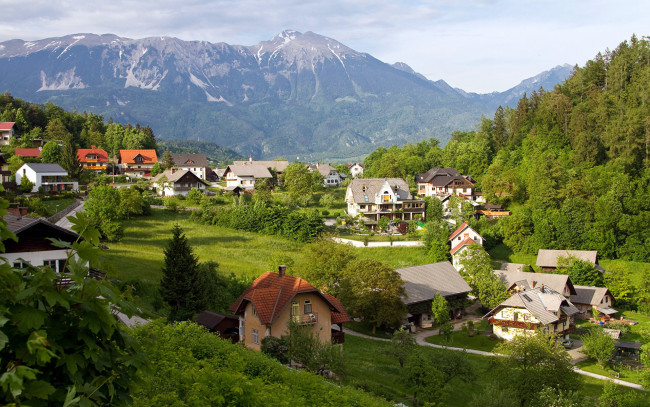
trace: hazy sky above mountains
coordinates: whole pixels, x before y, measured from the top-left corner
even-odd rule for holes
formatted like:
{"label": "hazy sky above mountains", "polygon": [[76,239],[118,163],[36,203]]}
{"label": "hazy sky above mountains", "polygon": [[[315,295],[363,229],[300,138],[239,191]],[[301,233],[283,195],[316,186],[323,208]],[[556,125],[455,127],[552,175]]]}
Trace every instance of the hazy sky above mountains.
{"label": "hazy sky above mountains", "polygon": [[107,1],[85,0],[0,0],[4,17],[0,29],[0,42],[12,39],[33,40],[76,33],[115,34],[122,37],[141,38],[152,36],[171,36],[186,40],[201,40],[250,46],[271,38],[286,29],[309,31],[333,38],[360,52],[366,52],[387,63],[403,62],[432,80],[444,79],[452,86],[479,93],[507,90],[524,79],[564,63],[581,65],[606,48],[612,49],[635,33],[638,37],[650,34],[650,2],[643,0],[560,0],[538,1],[514,0],[330,0],[117,0]]}

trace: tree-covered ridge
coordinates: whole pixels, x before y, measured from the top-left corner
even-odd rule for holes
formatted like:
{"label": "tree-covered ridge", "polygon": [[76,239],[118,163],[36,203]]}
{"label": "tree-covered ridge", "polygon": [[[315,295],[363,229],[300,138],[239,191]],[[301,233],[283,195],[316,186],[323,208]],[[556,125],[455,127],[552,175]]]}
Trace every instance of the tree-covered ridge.
{"label": "tree-covered ridge", "polygon": [[522,98],[515,109],[498,107],[492,120],[483,118],[474,132],[453,132],[450,142],[441,150],[433,140],[403,146],[377,149],[365,159],[365,177],[405,177],[413,183],[413,176],[435,166],[456,168],[460,173],[472,175],[489,202],[505,204],[513,211],[512,216],[500,222],[494,233],[515,251],[534,253],[539,249],[597,249],[602,257],[650,261],[650,239],[645,231],[650,228],[650,174],[648,154],[650,142],[650,44],[647,37],[640,39],[633,37],[612,51],[600,54],[580,68],[576,67],[571,77],[551,91],[540,90]]}
{"label": "tree-covered ridge", "polygon": [[34,104],[12,96],[8,92],[0,96],[0,122],[15,122],[14,129],[20,141],[11,143],[8,152],[13,152],[14,147],[33,147],[32,140],[41,139],[48,141],[52,140],[60,143],[69,139],[73,145],[79,148],[89,148],[93,145],[106,150],[112,158],[119,153],[119,149],[156,149],[156,140],[152,129],[148,126],[143,127],[138,124],[134,126],[128,124],[124,125],[111,122],[105,123],[103,116],[85,112],[69,112],[52,103],[48,102],[43,105]]}
{"label": "tree-covered ridge", "polygon": [[211,142],[184,140],[166,140],[157,142],[161,157],[163,151],[170,151],[171,153],[206,154],[208,160],[215,163],[220,168],[232,163],[235,160],[244,160],[248,158],[227,147],[223,147]]}

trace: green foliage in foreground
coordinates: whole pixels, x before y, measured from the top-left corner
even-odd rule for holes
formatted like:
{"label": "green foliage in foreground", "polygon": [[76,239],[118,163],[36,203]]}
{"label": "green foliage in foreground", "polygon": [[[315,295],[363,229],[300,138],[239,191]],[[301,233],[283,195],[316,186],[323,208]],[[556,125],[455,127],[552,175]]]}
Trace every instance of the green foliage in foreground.
{"label": "green foliage in foreground", "polygon": [[144,384],[133,393],[134,407],[183,406],[335,406],[391,406],[387,402],[350,387],[330,383],[314,374],[290,369],[261,353],[252,351],[233,344],[205,331],[202,327],[192,323],[180,323],[173,325],[166,325],[160,320],[137,328],[133,332],[150,361],[152,370],[143,377]]}

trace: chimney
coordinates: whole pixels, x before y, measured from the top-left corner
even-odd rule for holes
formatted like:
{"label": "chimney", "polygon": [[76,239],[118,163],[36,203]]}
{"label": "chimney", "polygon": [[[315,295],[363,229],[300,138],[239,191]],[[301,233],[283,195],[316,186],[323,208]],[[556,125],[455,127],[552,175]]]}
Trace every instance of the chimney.
{"label": "chimney", "polygon": [[97,147],[95,145],[91,145],[91,149],[95,149]]}
{"label": "chimney", "polygon": [[535,288],[536,282],[537,281],[533,280],[531,282],[531,288]]}
{"label": "chimney", "polygon": [[254,161],[252,159],[252,155],[249,155],[249,162],[250,162]]}
{"label": "chimney", "polygon": [[285,275],[286,269],[286,265],[280,265],[279,264],[278,269],[279,278],[281,278]]}

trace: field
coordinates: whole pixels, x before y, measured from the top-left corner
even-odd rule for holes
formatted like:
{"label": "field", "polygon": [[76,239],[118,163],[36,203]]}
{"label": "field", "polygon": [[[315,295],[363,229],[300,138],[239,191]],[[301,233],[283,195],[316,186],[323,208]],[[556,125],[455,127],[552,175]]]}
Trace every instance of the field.
{"label": "field", "polygon": [[[412,401],[413,389],[404,379],[397,359],[387,355],[389,343],[346,335],[346,340],[344,346],[344,356],[347,375],[344,381],[397,403],[404,403],[410,405]],[[469,359],[477,375],[476,382],[466,382],[459,379],[452,379],[443,399],[442,405],[453,406],[466,406],[486,388],[491,385],[490,378],[490,357],[467,354]],[[578,393],[582,405],[596,405],[596,401],[602,392],[603,381],[584,377],[582,387]],[[650,406],[650,399],[640,400],[646,395],[633,389],[622,388],[622,391],[640,395],[638,406]],[[425,347],[418,347],[417,352],[435,354],[443,350]]]}

